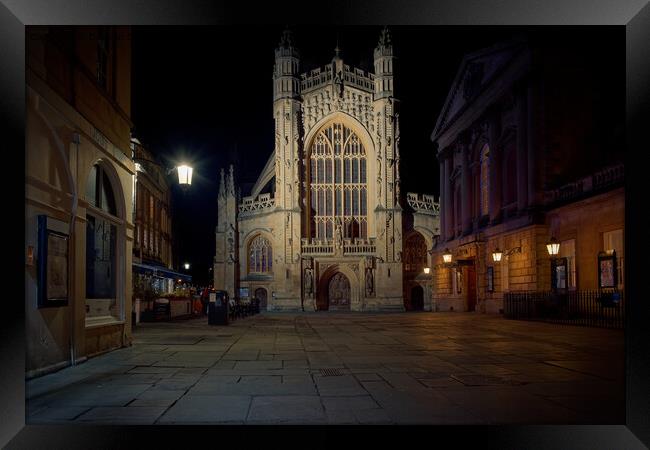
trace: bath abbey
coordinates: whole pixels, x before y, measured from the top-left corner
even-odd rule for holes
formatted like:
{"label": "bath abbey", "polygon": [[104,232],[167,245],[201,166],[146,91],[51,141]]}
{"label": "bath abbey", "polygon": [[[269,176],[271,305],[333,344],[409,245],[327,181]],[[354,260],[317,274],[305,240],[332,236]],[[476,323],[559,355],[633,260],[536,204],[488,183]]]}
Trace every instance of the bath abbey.
{"label": "bath abbey", "polygon": [[273,74],[273,110],[275,125],[275,146],[249,195],[241,198],[232,166],[221,170],[214,264],[214,287],[228,292],[230,297],[245,299],[258,298],[263,310],[321,310],[382,311],[431,310],[432,250],[439,234],[439,206],[433,196],[400,192],[400,151],[399,100],[394,97],[394,54],[389,30],[384,28],[374,51],[374,74],[344,63],[337,46],[333,59],[323,67],[300,73],[300,56],[290,31],[285,31],[276,50]]}

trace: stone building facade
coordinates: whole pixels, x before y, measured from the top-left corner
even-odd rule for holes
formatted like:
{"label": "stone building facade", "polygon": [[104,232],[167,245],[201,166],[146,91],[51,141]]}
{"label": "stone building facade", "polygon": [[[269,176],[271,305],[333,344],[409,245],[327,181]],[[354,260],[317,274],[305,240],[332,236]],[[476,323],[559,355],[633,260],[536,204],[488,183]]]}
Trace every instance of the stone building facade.
{"label": "stone building facade", "polygon": [[[240,298],[259,298],[264,310],[350,310],[354,311],[403,310],[411,306],[404,299],[404,280],[407,275],[413,283],[428,289],[427,281],[405,272],[403,259],[407,234],[420,233],[421,240],[411,240],[418,248],[425,247],[424,257],[428,265],[437,221],[433,199],[425,218],[418,222],[421,231],[405,228],[404,216],[421,214],[409,209],[400,190],[399,102],[394,95],[394,66],[396,61],[389,31],[384,30],[374,51],[374,73],[369,73],[344,63],[337,46],[334,58],[324,67],[301,73],[299,67],[300,56],[289,30],[285,32],[276,50],[273,77],[275,148],[248,197],[239,198],[232,166],[226,174],[222,169],[219,194],[214,267],[214,286]],[[422,302],[418,309],[430,309],[430,301]]]}
{"label": "stone building facade", "polygon": [[[551,264],[546,245],[552,237],[560,242],[560,256],[568,260],[567,289],[597,289],[598,254],[616,252],[621,274],[624,257],[623,239],[624,229],[623,143],[601,138],[622,125],[619,111],[610,111],[600,99],[609,82],[599,76],[598,62],[586,60],[568,42],[564,49],[548,49],[532,40],[513,40],[467,55],[463,60],[432,134],[440,164],[441,222],[440,238],[434,253],[435,273],[434,302],[439,310],[498,312],[503,309],[503,293],[514,291],[547,291],[551,289]],[[495,261],[492,254],[497,248],[504,253],[500,262]],[[444,263],[444,253],[452,254],[452,263]]]}
{"label": "stone building facade", "polygon": [[134,250],[133,261],[137,263],[153,264],[172,269],[172,230],[171,207],[171,192],[165,171],[155,159],[154,155],[144,147],[139,140],[134,137],[131,141],[131,149],[133,153],[133,158],[136,162],[135,193],[135,211]]}
{"label": "stone building facade", "polygon": [[134,164],[130,157],[131,61],[130,29],[126,27],[26,27],[26,145],[25,240],[27,259],[25,278],[26,344],[26,370],[28,378],[82,361],[90,356],[129,344],[131,340],[131,272],[133,229],[133,186]]}

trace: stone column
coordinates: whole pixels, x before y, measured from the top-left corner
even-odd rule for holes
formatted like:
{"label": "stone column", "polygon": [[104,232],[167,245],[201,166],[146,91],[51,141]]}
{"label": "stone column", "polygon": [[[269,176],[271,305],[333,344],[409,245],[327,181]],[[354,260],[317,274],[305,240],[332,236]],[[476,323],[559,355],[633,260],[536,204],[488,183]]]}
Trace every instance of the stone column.
{"label": "stone column", "polygon": [[454,235],[453,226],[453,222],[454,208],[452,203],[451,180],[451,169],[453,161],[452,151],[446,149],[444,157],[444,173],[444,180],[445,184],[444,195],[445,212],[447,213],[447,217],[445,220],[445,234],[446,240],[452,240]]}
{"label": "stone column", "polygon": [[519,214],[523,214],[527,210],[528,202],[528,166],[527,162],[528,150],[527,127],[528,123],[527,93],[524,86],[520,86],[517,92],[517,150],[516,156],[517,174],[517,209]]}
{"label": "stone column", "polygon": [[440,152],[438,156],[439,162],[439,170],[440,176],[439,181],[440,191],[440,195],[439,199],[440,203],[440,241],[443,242],[446,240],[446,220],[448,212],[448,205],[446,205],[445,200],[446,196],[445,195],[446,182],[445,177],[445,160],[444,153]]}
{"label": "stone column", "polygon": [[527,117],[527,139],[528,181],[528,206],[532,209],[541,205],[542,201],[542,178],[540,173],[540,169],[543,162],[539,150],[541,146],[539,141],[538,128],[540,118],[539,111],[540,106],[538,103],[540,98],[537,94],[538,84],[532,80],[528,86],[527,91],[528,114]]}
{"label": "stone column", "polygon": [[502,198],[502,156],[501,151],[497,148],[497,143],[500,136],[500,112],[497,108],[493,108],[490,113],[489,132],[489,143],[490,147],[489,154],[489,209],[490,223],[493,224],[500,222],[501,218]]}
{"label": "stone column", "polygon": [[466,137],[463,137],[460,142],[461,170],[461,223],[462,235],[470,234],[472,230],[472,225],[471,210],[473,191],[472,193],[471,177],[468,160],[469,158],[469,145]]}

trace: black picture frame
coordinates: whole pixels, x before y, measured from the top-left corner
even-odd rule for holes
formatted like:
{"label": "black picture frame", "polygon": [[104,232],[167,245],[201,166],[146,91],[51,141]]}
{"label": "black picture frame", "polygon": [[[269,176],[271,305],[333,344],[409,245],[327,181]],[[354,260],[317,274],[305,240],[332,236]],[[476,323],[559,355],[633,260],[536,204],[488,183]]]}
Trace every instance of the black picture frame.
{"label": "black picture frame", "polygon": [[68,284],[69,272],[69,235],[52,229],[48,227],[48,217],[42,214],[38,219],[38,296],[38,308],[60,307],[68,305],[69,295],[69,288]]}
{"label": "black picture frame", "polygon": [[487,277],[487,291],[490,292],[494,292],[494,267],[492,266],[488,266],[486,275]]}
{"label": "black picture frame", "polygon": [[601,252],[598,257],[598,284],[599,288],[617,288],[618,284],[617,261],[616,252],[612,251],[611,253],[607,253]]}

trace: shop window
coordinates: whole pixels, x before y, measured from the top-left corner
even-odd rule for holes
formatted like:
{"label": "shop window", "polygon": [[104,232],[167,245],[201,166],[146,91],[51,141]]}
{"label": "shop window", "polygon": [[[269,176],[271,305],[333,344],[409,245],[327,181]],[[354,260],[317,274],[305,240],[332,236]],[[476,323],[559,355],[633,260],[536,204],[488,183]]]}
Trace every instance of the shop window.
{"label": "shop window", "polygon": [[115,216],[117,213],[115,198],[108,175],[104,172],[103,168],[98,164],[95,164],[91,170],[87,180],[86,189],[86,200],[93,206]]}
{"label": "shop window", "polygon": [[117,255],[117,224],[115,195],[108,176],[100,165],[94,165],[89,175],[86,192],[86,198],[89,204],[87,211],[86,238],[86,319],[106,318],[121,319],[121,314],[117,291],[118,264]]}

